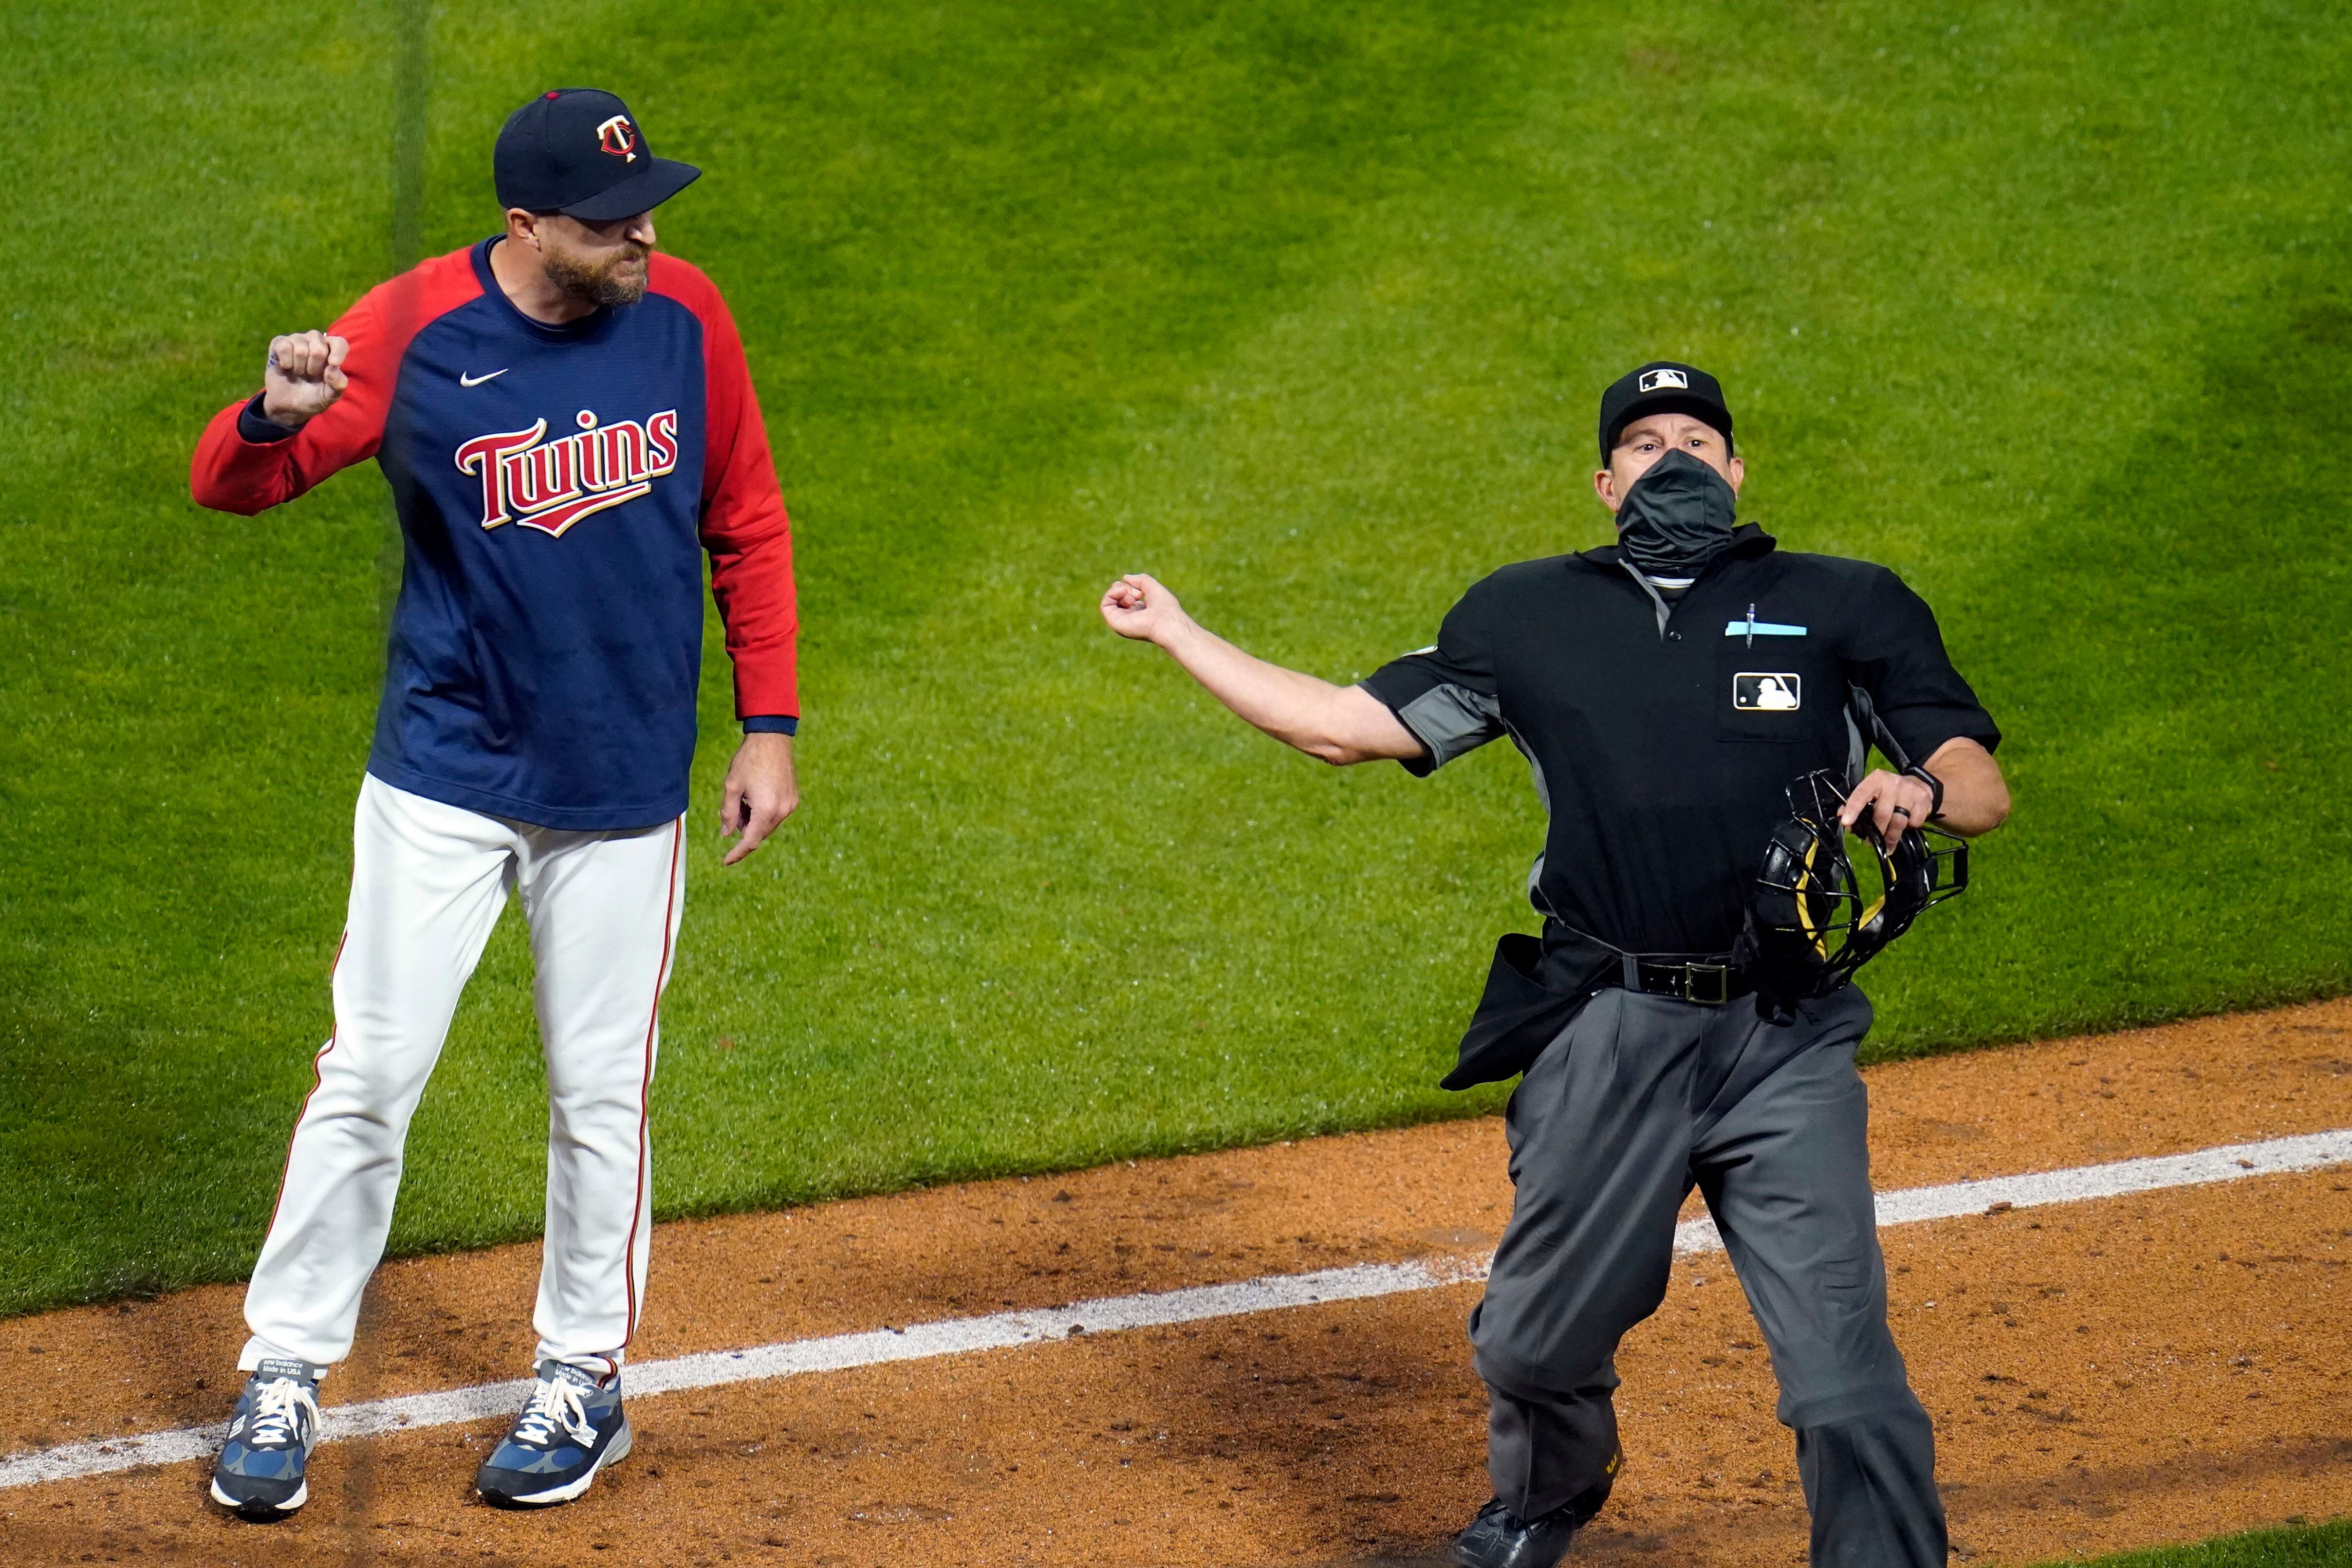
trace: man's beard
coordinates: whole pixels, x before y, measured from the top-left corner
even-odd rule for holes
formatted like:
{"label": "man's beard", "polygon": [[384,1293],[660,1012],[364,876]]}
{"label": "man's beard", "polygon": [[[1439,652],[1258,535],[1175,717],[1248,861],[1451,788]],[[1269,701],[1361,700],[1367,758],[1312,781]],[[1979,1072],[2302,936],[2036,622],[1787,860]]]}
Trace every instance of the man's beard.
{"label": "man's beard", "polygon": [[584,262],[567,256],[545,255],[542,264],[546,277],[569,297],[593,307],[611,308],[633,305],[642,298],[646,287],[647,272],[644,265],[649,252],[646,247],[632,246],[626,252],[599,265]]}

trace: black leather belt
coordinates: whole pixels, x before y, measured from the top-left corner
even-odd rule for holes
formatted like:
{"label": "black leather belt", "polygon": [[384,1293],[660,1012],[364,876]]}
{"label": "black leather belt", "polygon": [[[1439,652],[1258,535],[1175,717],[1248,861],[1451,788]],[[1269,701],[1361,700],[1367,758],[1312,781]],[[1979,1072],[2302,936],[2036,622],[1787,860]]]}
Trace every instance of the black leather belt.
{"label": "black leather belt", "polygon": [[1631,953],[1620,953],[1620,975],[1614,983],[1641,994],[1664,996],[1702,1006],[1719,1007],[1753,991],[1742,969],[1729,961],[1730,954],[1693,958],[1651,957]]}
{"label": "black leather belt", "polygon": [[1497,942],[1485,989],[1462,1040],[1457,1063],[1442,1083],[1449,1091],[1505,1081],[1526,1071],[1583,1007],[1607,988],[1667,997],[1696,1005],[1718,1008],[1755,991],[1754,983],[1730,953],[1628,953],[1553,918],[1548,917],[1542,937],[1521,932],[1506,933]]}

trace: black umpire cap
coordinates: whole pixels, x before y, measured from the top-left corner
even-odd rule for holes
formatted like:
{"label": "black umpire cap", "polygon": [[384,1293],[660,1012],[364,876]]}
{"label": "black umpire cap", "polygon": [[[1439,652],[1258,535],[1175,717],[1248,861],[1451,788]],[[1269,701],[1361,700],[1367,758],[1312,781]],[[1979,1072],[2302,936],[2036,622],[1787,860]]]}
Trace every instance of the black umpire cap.
{"label": "black umpire cap", "polygon": [[681,191],[699,176],[698,167],[655,157],[625,104],[615,95],[593,89],[559,89],[537,96],[509,117],[493,150],[496,193],[502,206],[537,212],[558,211],[587,222],[604,222],[647,211]]}
{"label": "black umpire cap", "polygon": [[1733,422],[1717,380],[1690,365],[1670,361],[1651,361],[1621,378],[1603,392],[1600,406],[1599,442],[1601,465],[1607,466],[1625,426],[1641,415],[1654,413],[1683,413],[1703,420],[1724,436],[1727,455],[1733,449]]}

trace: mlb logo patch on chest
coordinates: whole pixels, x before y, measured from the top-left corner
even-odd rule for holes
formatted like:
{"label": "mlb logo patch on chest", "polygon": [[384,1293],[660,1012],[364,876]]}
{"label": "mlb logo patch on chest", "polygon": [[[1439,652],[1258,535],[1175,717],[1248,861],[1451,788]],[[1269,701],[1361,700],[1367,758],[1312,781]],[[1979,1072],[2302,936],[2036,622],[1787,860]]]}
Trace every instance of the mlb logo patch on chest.
{"label": "mlb logo patch on chest", "polygon": [[1759,672],[1739,672],[1734,675],[1732,700],[1735,710],[1746,712],[1793,712],[1801,707],[1801,676],[1794,673]]}

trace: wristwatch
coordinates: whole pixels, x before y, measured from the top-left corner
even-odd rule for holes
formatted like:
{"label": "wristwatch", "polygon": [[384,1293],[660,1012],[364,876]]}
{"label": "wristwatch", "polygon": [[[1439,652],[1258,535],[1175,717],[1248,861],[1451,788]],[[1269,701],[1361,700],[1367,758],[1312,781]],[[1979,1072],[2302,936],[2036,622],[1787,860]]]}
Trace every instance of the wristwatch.
{"label": "wristwatch", "polygon": [[1926,784],[1932,792],[1931,807],[1927,820],[1932,821],[1940,820],[1945,791],[1943,782],[1922,766],[1913,765],[1904,769],[1904,776],[1916,779]]}

